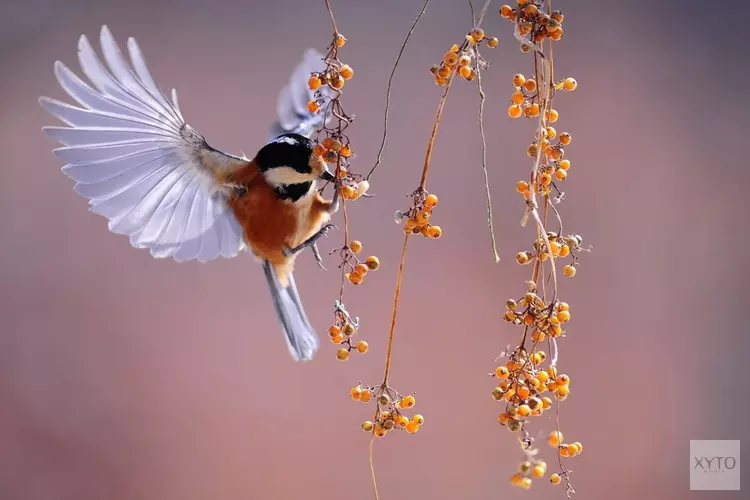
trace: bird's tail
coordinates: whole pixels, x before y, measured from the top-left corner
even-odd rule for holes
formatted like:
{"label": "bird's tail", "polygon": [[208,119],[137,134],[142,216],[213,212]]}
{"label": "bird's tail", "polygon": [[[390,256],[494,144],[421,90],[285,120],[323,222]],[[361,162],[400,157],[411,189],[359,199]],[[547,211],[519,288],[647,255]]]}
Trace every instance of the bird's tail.
{"label": "bird's tail", "polygon": [[263,260],[263,266],[264,272],[267,279],[275,309],[284,332],[291,355],[297,361],[308,361],[312,359],[319,346],[318,336],[310,324],[305,314],[292,274],[288,276],[286,288],[282,285],[274,267],[270,262]]}

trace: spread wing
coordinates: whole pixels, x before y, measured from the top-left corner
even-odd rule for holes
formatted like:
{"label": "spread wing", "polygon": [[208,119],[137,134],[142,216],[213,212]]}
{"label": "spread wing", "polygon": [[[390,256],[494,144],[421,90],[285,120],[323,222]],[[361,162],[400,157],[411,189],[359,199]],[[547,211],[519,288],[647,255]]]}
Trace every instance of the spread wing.
{"label": "spread wing", "polygon": [[75,191],[89,199],[90,210],[107,218],[112,232],[129,236],[131,244],[137,248],[148,248],[155,258],[171,257],[180,262],[194,260],[205,262],[219,257],[235,257],[244,247],[243,232],[226,202],[226,195],[219,181],[222,174],[248,165],[248,160],[223,153],[209,146],[203,138],[185,122],[179,108],[175,90],[171,103],[158,88],[134,39],[130,38],[127,45],[133,69],[126,62],[108,28],[103,25],[100,37],[101,49],[109,70],[102,63],[85,36],[80,37],[78,49],[81,68],[92,84],[88,85],[58,60],[55,64],[55,74],[61,86],[79,105],[74,106],[46,97],[40,98],[41,106],[68,126],[43,127],[44,133],[63,144],[54,153],[66,162],[63,171],[76,182]]}
{"label": "spread wing", "polygon": [[[327,68],[322,54],[313,49],[307,49],[303,55],[303,59],[294,69],[286,86],[283,87],[278,96],[277,103],[278,120],[272,126],[270,132],[270,139],[274,138],[284,133],[296,133],[309,138],[322,126],[325,116],[325,112],[310,113],[306,104],[315,97],[315,91],[308,88],[308,81],[312,72],[322,72]],[[330,88],[324,86],[319,89],[321,95],[332,97],[334,93]],[[328,120],[332,119],[329,114]]]}

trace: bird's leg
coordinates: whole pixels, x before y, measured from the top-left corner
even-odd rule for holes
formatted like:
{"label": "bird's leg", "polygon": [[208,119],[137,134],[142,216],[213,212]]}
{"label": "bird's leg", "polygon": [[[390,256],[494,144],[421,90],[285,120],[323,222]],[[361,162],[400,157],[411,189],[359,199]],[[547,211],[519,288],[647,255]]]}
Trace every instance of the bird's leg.
{"label": "bird's leg", "polygon": [[319,230],[310,237],[295,248],[286,248],[282,250],[285,256],[290,257],[296,254],[302,250],[308,247],[315,245],[316,241],[321,237],[327,233],[331,228],[335,228],[338,227],[330,223],[325,225]]}
{"label": "bird's leg", "polygon": [[338,181],[334,181],[334,193],[330,204],[327,210],[330,215],[338,211],[339,207],[339,188]]}
{"label": "bird's leg", "polygon": [[316,243],[312,243],[311,247],[315,260],[317,264],[322,270],[327,271],[327,269],[323,266],[322,259],[319,249]]}

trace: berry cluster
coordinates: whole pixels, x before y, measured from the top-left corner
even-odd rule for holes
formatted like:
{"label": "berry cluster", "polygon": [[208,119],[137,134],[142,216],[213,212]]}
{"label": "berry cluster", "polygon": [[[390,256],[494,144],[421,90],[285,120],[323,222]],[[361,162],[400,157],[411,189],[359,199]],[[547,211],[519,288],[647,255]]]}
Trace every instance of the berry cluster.
{"label": "berry cluster", "polygon": [[[365,340],[353,341],[359,327],[359,319],[350,316],[343,304],[344,284],[345,280],[354,285],[362,284],[366,273],[379,269],[380,263],[376,256],[368,257],[363,263],[356,255],[364,248],[360,241],[349,241],[348,219],[346,202],[355,200],[365,195],[369,188],[369,182],[351,171],[351,160],[354,156],[350,141],[345,131],[353,121],[353,116],[347,115],[341,102],[342,88],[354,75],[353,69],[348,64],[342,64],[338,57],[339,49],[345,45],[347,39],[338,32],[331,12],[334,29],[333,37],[324,60],[326,67],[324,71],[312,73],[308,81],[309,88],[315,91],[314,99],[308,102],[308,110],[313,113],[320,112],[326,113],[322,128],[318,132],[318,139],[313,153],[320,156],[328,163],[336,165],[335,174],[335,187],[343,200],[344,230],[344,245],[330,254],[339,253],[341,261],[338,267],[341,271],[341,286],[339,298],[335,303],[333,324],[329,327],[329,335],[333,344],[341,346],[336,352],[337,359],[344,361],[349,359],[351,352],[366,353],[369,346]],[[325,85],[335,92],[323,94],[320,89]]]}
{"label": "berry cluster", "polygon": [[[572,277],[576,274],[577,252],[583,251],[583,238],[576,234],[563,235],[561,215],[555,206],[563,200],[563,194],[556,185],[567,178],[571,164],[564,149],[573,141],[570,133],[557,131],[553,126],[561,116],[551,105],[557,91],[575,91],[579,85],[573,77],[554,81],[551,43],[562,38],[564,17],[560,11],[549,11],[549,3],[542,0],[517,0],[517,7],[502,5],[499,14],[515,24],[515,38],[521,42],[521,51],[534,54],[534,72],[529,78],[519,73],[512,77],[513,91],[507,113],[513,119],[524,117],[535,120],[536,128],[534,140],[525,150],[534,163],[529,178],[517,182],[516,189],[523,197],[525,204],[524,224],[529,217],[534,219],[536,236],[530,250],[519,252],[515,259],[521,265],[532,264],[532,273],[526,293],[519,300],[511,299],[506,302],[505,321],[520,328],[522,332],[519,344],[505,356],[506,361],[491,374],[499,380],[492,392],[493,398],[506,406],[497,419],[509,431],[521,434],[520,440],[526,459],[511,477],[511,484],[527,489],[531,487],[533,479],[545,477],[548,464],[536,458],[540,450],[534,447],[534,440],[527,428],[533,418],[556,408],[559,413],[559,403],[567,399],[570,393],[570,376],[558,372],[557,342],[566,336],[566,327],[571,318],[570,305],[558,300],[557,259],[573,260],[562,267],[562,275]],[[574,492],[569,479],[570,471],[564,468],[560,459],[577,456],[583,449],[580,443],[565,444],[559,427],[548,436],[548,444],[556,449],[560,471],[548,476],[552,485],[566,480],[568,496]],[[559,230],[555,232],[547,229],[549,216],[555,217]]]}
{"label": "berry cluster", "polygon": [[[540,44],[547,39],[557,41],[563,37],[564,32],[562,25],[564,18],[563,14],[557,10],[553,11],[549,14],[544,11],[544,0],[518,0],[517,5],[515,9],[508,5],[502,5],[500,9],[501,16],[513,23],[517,24],[520,35],[528,38],[535,43]],[[531,46],[527,44],[523,44],[520,49],[524,52],[530,52]]]}
{"label": "berry cluster", "polygon": [[477,69],[485,69],[486,63],[479,54],[478,50],[478,46],[484,42],[491,48],[497,47],[499,43],[498,39],[494,37],[490,38],[485,37],[484,31],[480,28],[474,28],[466,37],[465,41],[460,45],[454,44],[448,52],[444,54],[442,62],[437,65],[433,65],[430,71],[434,77],[436,85],[443,86],[448,84],[450,78],[457,73],[460,76],[467,81],[472,81],[477,77],[478,73]]}
{"label": "berry cluster", "polygon": [[405,415],[403,411],[412,409],[415,405],[416,401],[413,395],[402,396],[392,389],[386,386],[372,387],[364,387],[360,384],[350,390],[351,399],[367,403],[374,398],[377,402],[377,406],[374,421],[365,421],[362,425],[362,429],[366,432],[371,432],[378,437],[383,437],[390,431],[395,429],[404,430],[410,434],[417,433],[425,418],[417,413],[410,418]]}
{"label": "berry cluster", "polygon": [[433,209],[438,205],[438,197],[433,194],[427,194],[425,190],[420,189],[413,193],[413,204],[411,208],[405,211],[397,211],[395,215],[395,219],[397,223],[403,223],[403,230],[406,235],[417,234],[421,234],[425,237],[435,239],[442,237],[442,231],[441,227],[430,223],[432,217]]}
{"label": "berry cluster", "polygon": [[[582,236],[574,234],[563,237],[554,232],[550,231],[546,234],[546,239],[549,243],[549,248],[544,238],[537,238],[533,246],[533,252],[525,251],[519,252],[516,256],[516,261],[523,266],[538,259],[542,262],[547,261],[551,256],[556,259],[569,257],[573,260],[573,264],[566,264],[562,269],[564,276],[571,278],[576,275],[576,265],[578,257],[572,252],[590,251],[582,246],[583,240]],[[527,192],[528,186],[524,181],[520,181],[517,187],[520,192]],[[521,191],[525,184],[526,191]]]}

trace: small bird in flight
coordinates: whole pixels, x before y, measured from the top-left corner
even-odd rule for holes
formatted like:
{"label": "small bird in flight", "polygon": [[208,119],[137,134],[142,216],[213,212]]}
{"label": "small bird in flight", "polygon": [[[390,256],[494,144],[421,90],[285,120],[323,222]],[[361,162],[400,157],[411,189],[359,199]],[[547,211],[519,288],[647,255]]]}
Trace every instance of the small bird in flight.
{"label": "small bird in flight", "polygon": [[[100,35],[101,50],[108,67],[104,66],[85,35],[78,40],[79,65],[91,84],[87,84],[58,60],[53,67],[60,86],[77,102],[76,106],[43,96],[39,101],[44,108],[67,125],[43,127],[43,132],[63,145],[53,152],[66,163],[62,171],[75,181],[75,191],[89,200],[90,210],[107,218],[111,232],[127,235],[134,248],[148,248],[153,258],[172,258],[178,261],[210,261],[219,257],[231,258],[248,249],[262,262],[273,303],[291,354],[295,360],[311,360],[319,346],[318,338],[304,311],[293,276],[295,259],[301,250],[310,247],[321,264],[315,241],[333,227],[328,219],[338,208],[338,187],[323,158],[313,152],[314,142],[309,138],[324,125],[324,113],[311,114],[306,103],[313,98],[306,83],[311,73],[326,70],[322,55],[309,48],[277,100],[278,119],[270,129],[271,138],[252,159],[222,152],[209,145],[204,137],[185,121],[179,108],[176,91],[172,89],[171,102],[159,89],[134,38],[129,38],[127,46],[132,66],[127,63],[109,29],[103,25]],[[334,183],[333,200],[325,200],[315,187],[318,180]]]}

